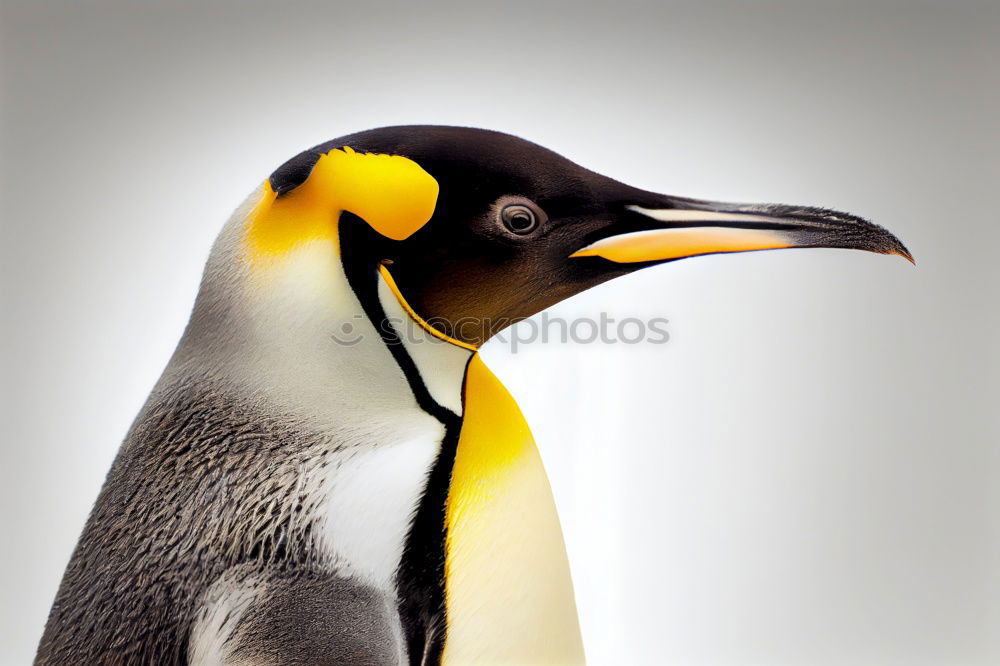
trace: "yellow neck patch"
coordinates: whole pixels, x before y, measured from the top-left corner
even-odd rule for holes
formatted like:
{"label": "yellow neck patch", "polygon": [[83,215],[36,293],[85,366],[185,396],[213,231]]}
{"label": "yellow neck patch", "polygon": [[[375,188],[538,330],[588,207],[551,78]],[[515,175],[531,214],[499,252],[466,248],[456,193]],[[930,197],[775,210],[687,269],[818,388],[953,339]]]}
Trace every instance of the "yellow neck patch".
{"label": "yellow neck patch", "polygon": [[446,506],[446,558],[445,565],[446,635],[442,663],[446,666],[465,666],[469,664],[539,665],[583,665],[584,657],[568,563],[555,505],[544,468],[530,431],[514,399],[476,353],[469,362],[465,386],[465,408]]}
{"label": "yellow neck patch", "polygon": [[250,258],[256,260],[281,256],[302,243],[317,240],[337,240],[336,223],[341,212],[347,211],[360,217],[382,235],[394,240],[403,240],[421,228],[433,215],[439,190],[438,182],[414,161],[400,156],[356,152],[347,146],[321,155],[304,183],[279,198],[268,181],[264,183],[262,197],[248,217],[246,238]]}

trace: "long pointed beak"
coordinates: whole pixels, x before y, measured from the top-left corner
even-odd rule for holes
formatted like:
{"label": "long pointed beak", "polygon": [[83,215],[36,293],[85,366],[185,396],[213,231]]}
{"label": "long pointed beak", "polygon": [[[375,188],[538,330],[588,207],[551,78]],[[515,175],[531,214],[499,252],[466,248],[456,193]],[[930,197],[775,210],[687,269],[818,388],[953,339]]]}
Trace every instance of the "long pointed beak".
{"label": "long pointed beak", "polygon": [[616,263],[640,263],[664,261],[700,255],[773,249],[818,247],[858,249],[877,253],[899,255],[914,264],[913,257],[899,239],[885,229],[854,215],[826,209],[773,204],[761,205],[733,204],[667,197],[661,197],[662,208],[628,204],[625,215],[629,220],[625,230],[615,233],[617,224],[606,227],[604,233],[612,232],[572,253],[570,257],[600,257]]}

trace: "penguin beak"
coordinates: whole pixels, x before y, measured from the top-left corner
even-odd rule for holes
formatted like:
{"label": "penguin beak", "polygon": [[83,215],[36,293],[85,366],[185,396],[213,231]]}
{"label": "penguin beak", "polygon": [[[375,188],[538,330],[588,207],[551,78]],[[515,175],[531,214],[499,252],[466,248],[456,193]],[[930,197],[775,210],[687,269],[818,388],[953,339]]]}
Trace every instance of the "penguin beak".
{"label": "penguin beak", "polygon": [[572,253],[570,257],[599,257],[618,264],[660,262],[701,255],[789,248],[844,248],[899,255],[914,264],[913,257],[899,239],[883,228],[854,215],[826,209],[775,204],[734,204],[655,195],[642,202],[626,204],[617,222],[602,229],[587,245]]}

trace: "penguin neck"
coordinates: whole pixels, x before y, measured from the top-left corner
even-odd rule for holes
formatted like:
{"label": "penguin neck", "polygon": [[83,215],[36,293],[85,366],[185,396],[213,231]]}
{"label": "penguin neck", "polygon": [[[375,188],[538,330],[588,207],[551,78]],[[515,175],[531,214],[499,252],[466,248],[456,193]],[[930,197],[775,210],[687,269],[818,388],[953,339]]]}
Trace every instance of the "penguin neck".
{"label": "penguin neck", "polygon": [[[574,596],[564,542],[549,482],[531,432],[515,401],[479,357],[466,346],[434,331],[414,313],[393,283],[390,272],[383,267],[379,284],[380,305],[399,336],[406,355],[415,362],[430,396],[462,418],[456,444],[445,443],[429,481],[422,509],[439,519],[444,501],[444,588],[445,626],[442,663],[581,664],[584,660]],[[426,530],[419,511],[410,537],[426,541],[441,530],[440,522]],[[460,367],[465,381],[457,386],[454,380]]]}
{"label": "penguin neck", "polygon": [[[171,375],[197,382],[219,377],[235,398],[265,419],[277,419],[294,425],[306,450],[294,452],[310,459],[322,459],[321,472],[302,478],[302,487],[313,496],[322,555],[338,573],[355,576],[386,591],[393,590],[414,517],[424,497],[429,473],[436,467],[443,441],[458,431],[461,411],[461,388],[471,351],[420,337],[420,331],[403,331],[391,348],[383,338],[384,326],[405,316],[378,274],[378,264],[354,262],[341,255],[337,237],[306,241],[273,262],[250,265],[240,260],[242,239],[234,233],[217,243],[187,332],[171,364]],[[437,511],[443,511],[443,490]]]}
{"label": "penguin neck", "polygon": [[303,424],[320,431],[343,429],[345,422],[361,425],[367,420],[380,421],[392,438],[393,423],[404,423],[400,412],[428,414],[439,422],[445,413],[456,419],[461,413],[461,389],[466,364],[472,352],[437,340],[417,327],[400,327],[395,345],[388,345],[384,335],[394,322],[404,322],[408,319],[378,273],[378,265],[352,266],[350,257],[341,257],[338,238],[306,241],[273,262],[248,265],[240,260],[242,238],[221,239],[208,266],[192,319],[172,363],[188,364],[204,372],[223,374],[247,396],[260,396],[287,414],[300,417]]}

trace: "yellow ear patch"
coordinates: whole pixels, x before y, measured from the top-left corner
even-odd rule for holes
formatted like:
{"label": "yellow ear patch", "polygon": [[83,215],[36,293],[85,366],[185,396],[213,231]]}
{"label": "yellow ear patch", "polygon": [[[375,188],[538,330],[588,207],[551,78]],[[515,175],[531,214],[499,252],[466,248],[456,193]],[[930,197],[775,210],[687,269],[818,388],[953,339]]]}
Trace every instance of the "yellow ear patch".
{"label": "yellow ear patch", "polygon": [[332,150],[320,156],[306,181],[291,191],[278,197],[268,181],[264,184],[262,197],[248,217],[247,224],[247,241],[253,257],[282,255],[299,244],[313,240],[338,238],[336,224],[341,212],[348,211],[363,219],[382,235],[394,240],[403,240],[421,228],[433,215],[439,190],[438,182],[414,161],[401,156],[354,152],[350,147]]}

